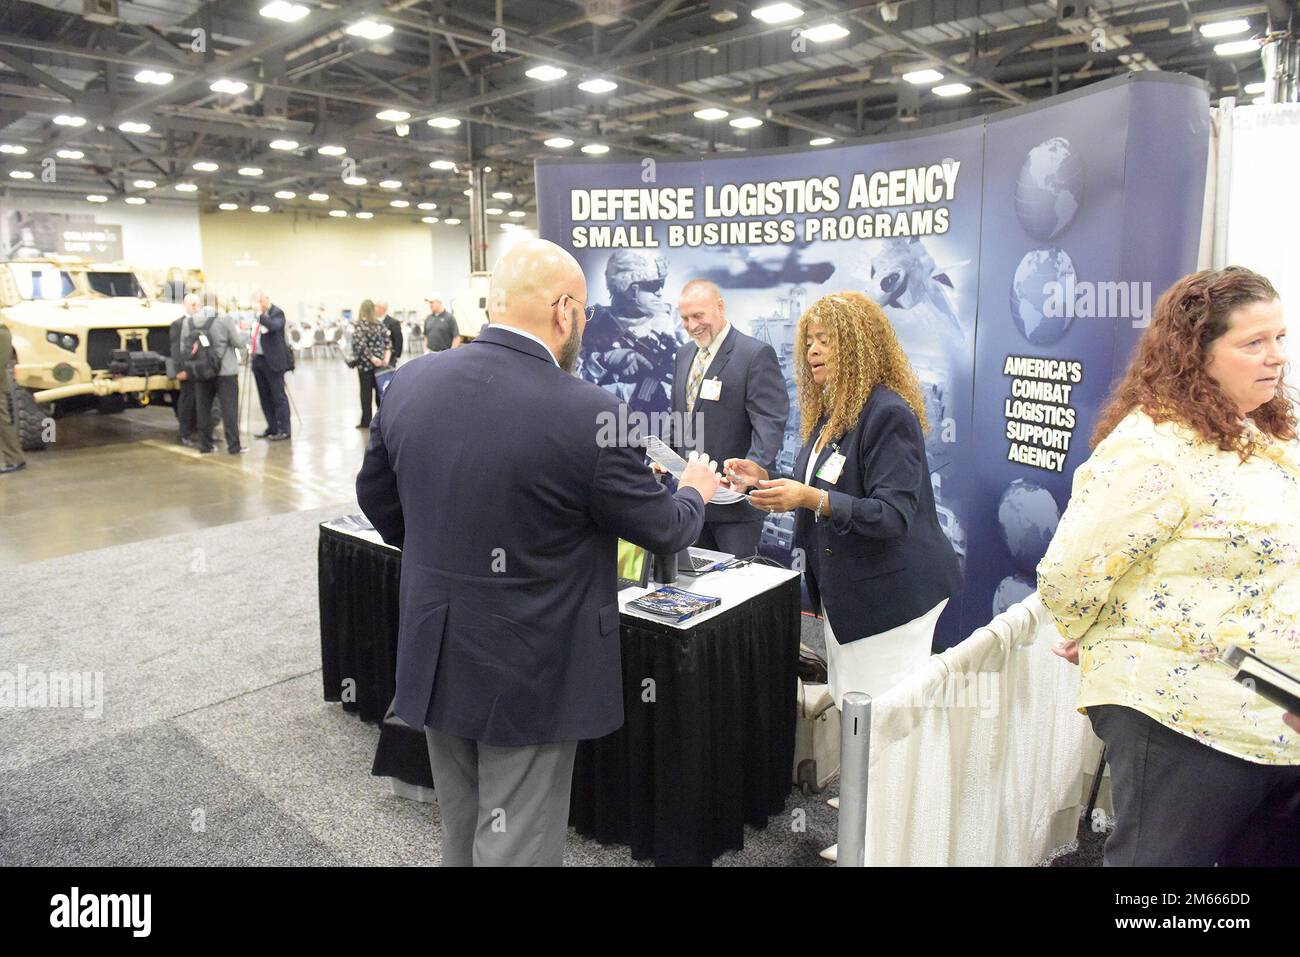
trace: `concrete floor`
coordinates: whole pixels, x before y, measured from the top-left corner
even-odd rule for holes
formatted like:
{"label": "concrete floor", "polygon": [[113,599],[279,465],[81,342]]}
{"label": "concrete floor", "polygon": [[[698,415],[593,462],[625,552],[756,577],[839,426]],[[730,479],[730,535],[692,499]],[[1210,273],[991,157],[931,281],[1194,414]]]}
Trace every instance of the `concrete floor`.
{"label": "concrete floor", "polygon": [[0,568],[259,517],[341,504],[343,512],[354,500],[354,482],[369,432],[355,428],[360,416],[356,373],[338,358],[302,359],[287,380],[295,409],[292,441],[272,443],[252,437],[266,428],[250,374],[243,421],[243,443],[251,450],[242,456],[228,456],[218,430],[218,452],[205,457],[176,443],[176,418],[169,407],[153,407],[109,415],[87,412],[56,420],[56,441],[43,452],[27,453],[28,469],[0,477]]}

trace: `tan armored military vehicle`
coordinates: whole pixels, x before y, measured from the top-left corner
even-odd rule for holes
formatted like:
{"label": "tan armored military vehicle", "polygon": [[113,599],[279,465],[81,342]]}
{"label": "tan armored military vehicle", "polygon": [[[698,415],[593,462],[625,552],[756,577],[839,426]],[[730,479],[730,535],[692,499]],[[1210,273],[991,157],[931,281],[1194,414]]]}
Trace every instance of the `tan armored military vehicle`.
{"label": "tan armored military vehicle", "polygon": [[12,334],[15,357],[0,357],[5,366],[12,360],[10,396],[11,410],[24,450],[40,450],[52,439],[51,419],[91,408],[108,414],[158,401],[174,404],[177,383],[166,374],[170,324],[183,313],[180,305],[152,299],[129,266],[61,257],[0,262],[0,310]]}

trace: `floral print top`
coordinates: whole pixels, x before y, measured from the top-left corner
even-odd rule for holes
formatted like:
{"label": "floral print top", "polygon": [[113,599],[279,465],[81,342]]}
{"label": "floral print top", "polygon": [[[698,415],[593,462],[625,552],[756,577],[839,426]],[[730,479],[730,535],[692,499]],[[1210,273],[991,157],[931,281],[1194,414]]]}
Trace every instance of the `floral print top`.
{"label": "floral print top", "polygon": [[1244,464],[1236,453],[1224,452],[1175,422],[1156,424],[1140,410],[1129,414],[1075,473],[1070,503],[1037,571],[1039,593],[1064,637],[1079,640],[1080,707],[1114,703],[1141,711],[1171,729],[1231,755],[1261,764],[1300,765],[1300,736],[1282,722],[1282,710],[1231,679],[1232,670],[1216,659],[1234,643],[1294,675],[1300,674],[1300,457],[1295,444],[1275,441],[1247,421],[1259,448]]}
{"label": "floral print top", "polygon": [[392,346],[392,340],[387,330],[382,324],[377,322],[371,325],[359,322],[355,327],[353,341],[353,355],[362,370],[373,372],[378,371],[378,367],[374,366],[370,359],[372,357],[381,361]]}

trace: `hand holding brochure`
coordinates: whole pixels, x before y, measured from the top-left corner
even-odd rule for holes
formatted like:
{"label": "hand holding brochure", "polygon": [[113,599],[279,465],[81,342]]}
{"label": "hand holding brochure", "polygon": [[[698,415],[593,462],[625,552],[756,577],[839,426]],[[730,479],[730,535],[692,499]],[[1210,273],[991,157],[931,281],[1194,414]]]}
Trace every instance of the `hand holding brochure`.
{"label": "hand holding brochure", "polygon": [[[685,460],[657,436],[650,436],[647,440],[647,456],[655,463],[667,470],[675,479],[680,480],[687,464]],[[720,487],[714,494],[711,504],[731,504],[743,500],[744,496],[732,490]]]}

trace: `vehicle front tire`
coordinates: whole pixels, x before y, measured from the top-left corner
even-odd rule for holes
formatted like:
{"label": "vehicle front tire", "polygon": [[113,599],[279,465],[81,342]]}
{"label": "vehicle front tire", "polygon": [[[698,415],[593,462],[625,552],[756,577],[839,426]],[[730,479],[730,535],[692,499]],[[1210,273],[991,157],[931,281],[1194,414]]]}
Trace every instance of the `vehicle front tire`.
{"label": "vehicle front tire", "polygon": [[18,434],[21,447],[24,451],[41,451],[45,449],[44,430],[45,419],[53,417],[52,406],[35,403],[32,391],[17,385],[14,381],[11,368],[6,368],[5,373],[9,380],[9,389],[8,396],[10,417]]}

